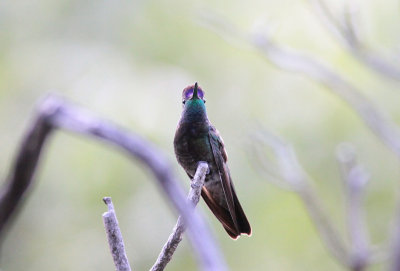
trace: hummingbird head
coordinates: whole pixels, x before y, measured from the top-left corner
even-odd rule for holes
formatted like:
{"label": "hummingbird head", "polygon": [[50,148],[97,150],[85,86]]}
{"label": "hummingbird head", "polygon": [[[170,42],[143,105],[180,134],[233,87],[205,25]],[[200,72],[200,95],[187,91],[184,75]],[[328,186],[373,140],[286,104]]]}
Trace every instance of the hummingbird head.
{"label": "hummingbird head", "polygon": [[186,105],[187,101],[191,101],[200,100],[204,103],[206,102],[204,98],[204,91],[198,86],[197,82],[193,85],[191,85],[185,88],[182,93],[182,97],[183,101],[182,102],[184,106]]}
{"label": "hummingbird head", "polygon": [[183,110],[182,114],[181,121],[186,122],[186,121],[190,122],[194,122],[207,120],[206,108],[205,107],[204,91],[200,88],[197,83],[189,86],[184,89],[182,94],[183,104]]}

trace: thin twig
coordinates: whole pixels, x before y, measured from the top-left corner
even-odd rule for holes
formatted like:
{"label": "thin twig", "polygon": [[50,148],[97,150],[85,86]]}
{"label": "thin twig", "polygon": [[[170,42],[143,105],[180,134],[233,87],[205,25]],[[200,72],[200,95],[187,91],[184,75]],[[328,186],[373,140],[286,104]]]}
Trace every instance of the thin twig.
{"label": "thin twig", "polygon": [[400,66],[394,64],[395,62],[385,58],[377,52],[367,47],[365,43],[361,40],[357,25],[354,21],[354,11],[349,10],[348,3],[347,4],[347,8],[343,14],[342,19],[340,19],[334,16],[324,0],[309,0],[313,7],[317,15],[329,30],[354,57],[371,69],[385,76],[395,80],[400,81]]}
{"label": "thin twig", "polygon": [[[186,227],[180,216],[172,232],[167,241],[163,247],[155,263],[151,269],[151,271],[162,271],[166,266],[171,259],[177,247],[181,241],[184,232]],[[208,170],[208,164],[205,162],[200,162],[198,166],[194,177],[191,182],[191,187],[187,199],[190,205],[194,207],[198,204],[200,197],[202,188],[204,184],[206,174]]]}
{"label": "thin twig", "polygon": [[158,184],[169,200],[182,217],[188,228],[188,236],[198,261],[203,270],[226,270],[226,265],[211,233],[203,218],[195,211],[187,205],[184,193],[170,165],[164,155],[150,143],[136,134],[127,132],[111,123],[92,115],[88,112],[74,106],[54,97],[49,97],[41,104],[39,112],[33,125],[25,137],[14,165],[2,191],[0,198],[0,237],[4,232],[4,227],[11,215],[22,199],[31,181],[40,157],[40,153],[47,137],[53,129],[57,128],[100,139],[119,148],[131,157],[137,159],[153,173]]}
{"label": "thin twig", "polygon": [[364,271],[368,264],[370,254],[369,247],[370,247],[366,224],[365,223],[363,200],[365,185],[367,184],[369,176],[361,165],[357,163],[354,147],[348,143],[343,143],[338,146],[337,157],[341,170],[344,183],[346,189],[345,193],[347,210],[347,225],[350,237],[351,245],[351,252],[350,256],[351,264],[352,271]]}
{"label": "thin twig", "polygon": [[131,271],[130,265],[127,257],[123,240],[114,208],[112,201],[110,197],[103,198],[104,203],[108,206],[108,211],[103,214],[103,220],[106,232],[111,253],[116,267],[116,271]]}

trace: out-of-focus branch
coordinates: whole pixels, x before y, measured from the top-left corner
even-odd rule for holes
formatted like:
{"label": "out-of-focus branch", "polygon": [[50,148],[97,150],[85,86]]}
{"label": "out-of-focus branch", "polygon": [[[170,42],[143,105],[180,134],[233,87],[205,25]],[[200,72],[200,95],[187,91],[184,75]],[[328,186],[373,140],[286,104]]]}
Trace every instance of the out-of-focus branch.
{"label": "out-of-focus branch", "polygon": [[269,36],[262,33],[257,33],[250,35],[241,32],[232,25],[211,12],[201,13],[201,23],[214,31],[224,37],[239,39],[256,48],[269,62],[282,69],[288,71],[303,74],[313,80],[325,86],[345,101],[359,116],[365,123],[386,145],[390,149],[400,158],[400,129],[388,116],[363,94],[359,89],[330,67],[322,62],[296,51],[277,44],[271,40]]}
{"label": "out-of-focus branch", "polygon": [[370,246],[364,214],[363,201],[363,194],[365,186],[367,183],[369,176],[363,167],[357,163],[355,151],[352,145],[348,143],[343,143],[338,146],[337,155],[337,159],[340,166],[345,187],[345,191],[347,212],[347,225],[351,243],[351,252],[350,257],[352,270],[357,271],[363,271],[367,267],[370,255],[369,246]]}
{"label": "out-of-focus branch", "polygon": [[[342,145],[339,149],[338,156],[346,186],[346,199],[348,226],[351,242],[351,249],[348,248],[343,237],[339,234],[329,216],[323,207],[320,198],[312,186],[312,179],[305,171],[298,160],[292,147],[282,139],[268,131],[262,130],[253,136],[252,157],[255,157],[258,166],[261,167],[260,171],[267,174],[267,179],[271,180],[271,176],[275,178],[274,183],[280,182],[280,186],[297,193],[302,200],[319,234],[324,245],[336,259],[351,270],[356,271],[363,271],[369,264],[381,261],[386,258],[386,253],[383,253],[382,249],[374,249],[370,246],[364,217],[364,212],[362,204],[363,194],[363,189],[368,180],[368,176],[365,171],[360,165],[356,163],[355,156],[348,145]],[[268,159],[265,146],[267,146],[274,152],[274,158]],[[263,168],[267,163],[268,167]],[[274,169],[271,174],[270,169]],[[260,154],[264,151],[264,155]]]}
{"label": "out-of-focus branch", "polygon": [[47,113],[51,112],[53,108],[48,108],[47,104],[43,104],[39,113],[33,120],[21,143],[19,151],[14,161],[9,175],[1,189],[0,196],[0,239],[2,242],[4,238],[3,234],[6,223],[10,220],[11,216],[16,210],[25,192],[31,184],[43,147],[51,132],[52,128],[47,119]]}
{"label": "out-of-focus branch", "polygon": [[[162,271],[166,266],[171,259],[177,247],[181,241],[184,232],[186,227],[180,216],[172,232],[167,241],[163,247],[155,263],[151,269],[151,271]],[[205,162],[200,162],[198,166],[194,177],[191,182],[191,187],[187,199],[189,204],[194,207],[198,204],[200,197],[202,188],[204,184],[205,179],[208,169],[208,164]]]}
{"label": "out-of-focus branch", "polygon": [[20,203],[31,181],[40,157],[42,148],[51,131],[57,128],[100,139],[119,148],[131,157],[137,159],[154,174],[158,185],[182,217],[188,228],[188,235],[202,270],[227,270],[222,256],[208,227],[200,215],[187,204],[184,193],[171,167],[162,153],[147,141],[134,133],[130,133],[100,118],[96,117],[85,111],[54,97],[48,97],[41,105],[37,116],[31,128],[25,136],[10,174],[1,191],[0,200],[0,237],[4,232],[4,228],[14,210]]}
{"label": "out-of-focus branch", "polygon": [[116,267],[116,271],[131,271],[131,270],[125,250],[125,248],[121,232],[119,227],[118,222],[114,208],[113,204],[110,197],[106,197],[102,199],[108,207],[108,211],[103,214],[103,220],[106,232],[111,253]]}
{"label": "out-of-focus branch", "polygon": [[348,7],[351,5],[352,1],[346,4],[346,8],[342,15],[339,18],[334,15],[324,0],[309,0],[314,8],[317,15],[330,31],[353,56],[368,67],[377,72],[387,77],[400,81],[400,66],[393,63],[396,63],[387,59],[367,46],[360,38],[360,34],[354,18],[354,8]]}
{"label": "out-of-focus branch", "polygon": [[256,135],[253,142],[257,142],[258,147],[265,145],[269,146],[273,151],[277,160],[279,172],[274,174],[293,191],[295,191],[301,198],[325,246],[337,260],[346,266],[350,265],[349,253],[344,241],[338,232],[334,227],[332,222],[326,214],[322,206],[322,204],[313,187],[311,179],[301,166],[291,146],[278,137],[267,131],[263,131]]}

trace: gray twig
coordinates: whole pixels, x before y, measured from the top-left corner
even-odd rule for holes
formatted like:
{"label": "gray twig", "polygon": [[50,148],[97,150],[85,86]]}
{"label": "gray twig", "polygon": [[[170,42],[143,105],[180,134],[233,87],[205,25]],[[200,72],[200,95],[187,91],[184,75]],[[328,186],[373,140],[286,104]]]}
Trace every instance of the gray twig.
{"label": "gray twig", "polygon": [[188,228],[188,236],[200,264],[203,270],[226,270],[226,265],[211,233],[203,218],[198,213],[188,206],[182,189],[165,156],[149,142],[134,133],[128,132],[100,118],[96,117],[85,111],[54,97],[48,97],[42,104],[33,124],[23,140],[14,165],[0,195],[0,237],[4,232],[4,228],[14,210],[18,206],[31,182],[44,144],[51,131],[57,128],[100,139],[119,148],[131,157],[137,159],[153,173],[158,184],[169,200],[182,217]]}
{"label": "gray twig", "polygon": [[350,263],[352,270],[357,271],[365,270],[369,262],[370,251],[369,250],[370,245],[365,221],[363,204],[364,188],[368,181],[369,176],[363,167],[357,163],[356,154],[353,146],[348,143],[342,143],[338,146],[337,153],[337,159],[340,166],[345,187],[345,191],[347,212],[347,225],[350,237],[351,245]]}
{"label": "gray twig", "polygon": [[[151,269],[151,271],[159,271],[163,270],[171,259],[177,247],[181,241],[184,232],[186,227],[180,216],[172,232],[167,241],[163,247],[155,263]],[[208,170],[208,164],[205,162],[200,162],[198,166],[194,177],[191,182],[191,187],[187,199],[191,206],[195,207],[199,201],[201,193],[202,188],[204,184],[206,174]]]}
{"label": "gray twig", "polygon": [[112,201],[110,197],[103,198],[104,203],[108,206],[108,211],[103,214],[103,220],[105,228],[111,253],[116,267],[116,271],[131,271],[131,270],[126,253],[124,244],[121,232],[119,227],[118,222]]}
{"label": "gray twig", "polygon": [[352,1],[348,2],[342,18],[337,18],[331,11],[324,0],[309,0],[312,4],[317,15],[330,31],[355,58],[371,69],[387,77],[400,81],[400,66],[394,64],[395,62],[385,58],[377,52],[368,47],[360,38],[360,35],[354,17],[354,10],[350,10],[349,6]]}

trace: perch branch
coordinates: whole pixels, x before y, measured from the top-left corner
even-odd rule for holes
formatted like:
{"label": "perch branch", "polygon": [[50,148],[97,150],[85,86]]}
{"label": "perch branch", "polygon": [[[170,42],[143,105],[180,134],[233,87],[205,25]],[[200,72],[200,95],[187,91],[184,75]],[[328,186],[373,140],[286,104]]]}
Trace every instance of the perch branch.
{"label": "perch branch", "polygon": [[130,133],[100,118],[96,117],[85,111],[54,97],[48,97],[41,105],[36,119],[24,139],[14,165],[8,178],[4,185],[0,199],[0,237],[4,232],[4,227],[15,209],[21,201],[31,181],[40,157],[40,153],[46,139],[52,130],[58,128],[99,139],[117,147],[129,156],[138,160],[153,173],[158,185],[181,216],[188,228],[188,236],[198,261],[203,270],[226,270],[226,265],[208,227],[201,216],[187,205],[184,193],[165,156],[149,142],[134,133]]}
{"label": "perch branch", "polygon": [[106,231],[107,236],[110,249],[114,262],[117,271],[131,271],[131,270],[125,250],[125,248],[121,232],[119,227],[118,222],[112,201],[110,197],[103,198],[104,203],[108,206],[108,211],[103,214],[103,220]]}
{"label": "perch branch", "polygon": [[342,99],[354,110],[375,135],[385,143],[387,147],[395,153],[400,159],[400,130],[390,117],[389,117],[371,101],[355,86],[327,65],[315,59],[300,53],[292,49],[286,48],[273,42],[269,36],[260,33],[256,33],[250,36],[241,32],[232,25],[219,17],[209,12],[201,16],[201,22],[223,37],[233,37],[250,44],[259,51],[266,60],[283,70],[303,74],[313,80],[325,86]]}
{"label": "perch branch", "polygon": [[367,184],[369,176],[363,167],[357,163],[354,147],[348,143],[343,143],[338,146],[337,155],[337,159],[340,166],[345,187],[345,192],[347,212],[347,224],[352,248],[350,257],[352,270],[357,271],[365,270],[368,264],[370,251],[369,250],[369,240],[365,221],[363,204],[363,200],[365,185]]}
{"label": "perch branch", "polygon": [[[162,271],[166,266],[171,259],[177,247],[181,241],[184,232],[186,227],[180,216],[172,232],[167,241],[163,247],[155,263],[151,269],[151,271]],[[190,204],[194,207],[198,204],[200,197],[202,188],[204,184],[205,179],[208,169],[208,164],[205,162],[200,162],[198,166],[194,177],[191,182],[191,187],[187,199]]]}
{"label": "perch branch", "polygon": [[364,42],[360,39],[360,35],[354,19],[354,10],[350,10],[349,5],[351,1],[347,5],[345,10],[340,18],[335,17],[324,0],[308,0],[314,8],[315,12],[328,29],[341,43],[352,55],[362,63],[371,69],[385,76],[395,80],[400,81],[400,68],[398,65],[394,65],[395,62],[384,58],[383,56],[367,47]]}

